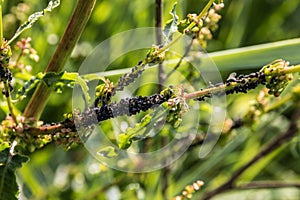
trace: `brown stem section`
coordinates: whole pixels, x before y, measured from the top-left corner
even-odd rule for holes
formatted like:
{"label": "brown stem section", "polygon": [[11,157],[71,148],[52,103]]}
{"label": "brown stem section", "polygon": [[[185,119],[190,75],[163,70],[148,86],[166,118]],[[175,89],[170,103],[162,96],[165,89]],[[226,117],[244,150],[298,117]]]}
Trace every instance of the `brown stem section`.
{"label": "brown stem section", "polygon": [[269,188],[267,189],[274,188],[278,188],[291,187],[295,187],[300,188],[300,182],[292,182],[274,181],[255,181],[257,182],[253,182],[245,184],[240,185],[235,188],[237,189],[241,189],[245,190],[252,189],[262,189]]}
{"label": "brown stem section", "polygon": [[[74,47],[81,35],[84,29],[94,7],[96,0],[78,0],[70,20],[68,25],[49,63],[45,71],[48,72],[60,72],[63,68],[69,57]],[[24,112],[24,117],[28,118],[33,117],[37,119],[39,118],[46,104],[49,97],[51,91],[45,84],[41,83],[36,90],[26,108]]]}
{"label": "brown stem section", "polygon": [[288,130],[284,133],[280,135],[273,140],[264,148],[253,158],[247,163],[238,169],[232,176],[229,180],[219,187],[212,191],[205,194],[203,198],[205,200],[207,200],[218,194],[219,194],[228,190],[234,189],[236,188],[235,183],[240,176],[249,168],[259,160],[263,158],[267,155],[271,153],[275,150],[282,146],[284,143],[288,141],[298,132],[297,121],[300,115],[300,105],[298,105],[296,112],[293,116],[291,120],[291,123]]}
{"label": "brown stem section", "polygon": [[[156,17],[155,22],[156,32],[156,36],[158,45],[161,45],[163,41],[162,34],[162,10],[163,4],[162,0],[155,0]],[[164,199],[168,199],[167,196],[167,190],[169,183],[168,184],[169,169],[170,168],[166,167],[162,170],[162,191],[163,197]],[[159,83],[158,87],[158,91],[162,91],[162,90],[164,87],[165,80],[166,78],[164,69],[162,64],[159,64],[158,67],[158,83]],[[167,142],[167,139],[163,137],[161,142],[163,146],[165,146]]]}
{"label": "brown stem section", "polygon": [[[155,18],[156,36],[158,45],[161,45],[163,41],[162,32],[162,10],[163,4],[162,0],[155,0],[155,10],[156,10],[155,14]],[[159,86],[158,90],[161,91],[163,88],[164,83],[166,78],[165,75],[165,74],[162,63],[161,65],[160,63],[158,66],[158,78]]]}
{"label": "brown stem section", "polygon": [[156,28],[156,33],[157,43],[160,45],[162,42],[162,34],[161,30],[162,26],[162,7],[163,5],[162,0],[155,0],[155,10],[156,8],[155,16],[156,14],[155,19],[155,26],[157,29]]}

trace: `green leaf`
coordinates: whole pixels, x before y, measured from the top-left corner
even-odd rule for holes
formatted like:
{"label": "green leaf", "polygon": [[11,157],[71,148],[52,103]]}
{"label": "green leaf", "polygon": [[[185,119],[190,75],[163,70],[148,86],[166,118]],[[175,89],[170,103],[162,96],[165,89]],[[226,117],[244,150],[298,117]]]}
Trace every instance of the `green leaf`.
{"label": "green leaf", "polygon": [[0,195],[1,199],[10,200],[12,200],[17,199],[16,195],[18,194],[19,190],[18,185],[16,181],[15,171],[22,166],[22,163],[24,163],[28,161],[28,157],[23,156],[19,155],[13,155],[8,148],[0,152]]}
{"label": "green leaf", "polygon": [[49,87],[53,87],[56,92],[62,92],[63,87],[73,87],[75,83],[79,84],[87,101],[89,102],[91,98],[90,97],[88,92],[89,90],[87,83],[87,81],[92,80],[102,80],[102,78],[97,75],[93,74],[91,74],[88,76],[79,77],[78,73],[64,71],[64,72],[57,73],[53,72],[43,73],[39,73],[34,77],[32,77],[30,81],[25,83],[23,88],[18,91],[18,95],[22,97],[26,97],[26,95],[31,89],[35,88],[37,84],[41,81],[42,81]]}
{"label": "green leaf", "polygon": [[49,87],[50,87],[59,81],[60,81],[62,76],[64,72],[58,73],[53,72],[49,72],[47,73],[43,76],[42,81]]}
{"label": "green leaf", "polygon": [[27,29],[31,28],[34,23],[41,17],[45,15],[45,13],[50,12],[55,8],[59,6],[60,4],[60,0],[50,0],[47,7],[42,11],[36,12],[28,17],[27,21],[19,27],[13,37],[9,40],[8,44],[9,44],[17,38],[21,33]]}
{"label": "green leaf", "polygon": [[41,79],[48,87],[53,87],[55,91],[61,93],[64,86],[65,87],[73,87],[78,77],[78,73],[60,72],[61,73],[50,72],[45,74],[44,74]]}
{"label": "green leaf", "polygon": [[172,41],[173,34],[177,31],[177,26],[179,18],[178,17],[176,14],[176,8],[177,2],[175,2],[170,13],[172,15],[172,19],[167,22],[164,28],[163,33],[163,34],[165,38],[165,44],[167,44],[171,41]]}

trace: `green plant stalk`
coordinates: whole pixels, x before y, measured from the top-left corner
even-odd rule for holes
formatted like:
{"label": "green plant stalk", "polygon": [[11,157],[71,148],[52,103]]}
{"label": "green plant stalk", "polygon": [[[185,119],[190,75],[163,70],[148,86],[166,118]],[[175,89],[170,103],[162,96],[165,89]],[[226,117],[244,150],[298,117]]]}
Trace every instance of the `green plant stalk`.
{"label": "green plant stalk", "polygon": [[[96,0],[78,0],[68,25],[54,53],[45,71],[48,72],[60,72],[63,68],[69,57],[74,47],[82,33],[85,27],[93,9],[95,4]],[[42,113],[50,95],[51,91],[45,84],[41,83],[37,88],[29,102],[24,112],[24,117],[28,118],[32,117],[38,120]]]}
{"label": "green plant stalk", "polygon": [[270,105],[265,108],[264,111],[266,113],[281,107],[281,106],[285,104],[293,98],[293,95],[291,94],[289,94],[287,95],[282,98],[277,100],[277,101]]}
{"label": "green plant stalk", "polygon": [[198,19],[200,19],[207,13],[211,6],[214,2],[216,0],[210,0],[204,8],[200,13],[198,16]]}
{"label": "green plant stalk", "polygon": [[[226,85],[228,84],[221,84],[221,85],[189,93],[183,95],[182,98],[186,100],[205,96],[205,95],[218,93],[219,92],[223,92],[227,90],[230,90],[237,86],[244,83],[235,82],[231,82],[229,86]],[[62,123],[58,123],[52,126],[40,127],[37,128],[33,127],[27,130],[29,134],[36,135],[41,135],[50,134],[57,131],[61,130],[63,128],[69,128],[75,125],[72,122],[65,125],[63,121]],[[265,112],[269,112],[271,110],[275,109],[281,105],[292,99],[293,95],[288,95],[280,100],[278,100],[275,104],[270,107],[266,108]],[[285,74],[288,72],[300,72],[300,65],[294,65],[296,66],[291,66],[287,67],[281,71],[281,74]],[[252,81],[258,78],[250,78],[249,76],[248,81]],[[274,75],[278,76],[278,71],[277,73],[275,69],[274,71]]]}
{"label": "green plant stalk", "polygon": [[299,73],[300,71],[300,64],[294,66],[292,66],[288,68],[285,68],[283,72],[284,74],[295,73]]}
{"label": "green plant stalk", "polygon": [[7,79],[4,84],[4,89],[6,94],[8,94],[7,98],[6,96],[7,103],[11,116],[13,120],[16,124],[17,126],[18,122],[13,108],[13,106],[11,98],[10,91]]}
{"label": "green plant stalk", "polygon": [[[198,16],[199,21],[208,11],[211,6],[214,2],[216,0],[210,0],[206,5],[203,10],[202,10]],[[185,30],[188,30],[192,28],[196,25],[196,22],[192,22]],[[184,32],[185,34],[185,31]]]}
{"label": "green plant stalk", "polygon": [[[7,79],[4,83],[4,88],[5,94],[8,94],[8,97],[6,97],[7,100],[7,104],[12,117],[15,123],[17,123],[16,117],[14,113],[12,104],[10,96],[10,91],[9,89],[8,82]],[[3,38],[3,32],[2,15],[2,6],[3,2],[4,1],[0,0],[0,46],[2,46]],[[2,67],[1,65],[0,67]],[[1,187],[2,189],[2,186]]]}
{"label": "green plant stalk", "polygon": [[[17,120],[16,115],[15,115],[11,99],[9,85],[8,86],[8,81],[5,81],[4,84],[4,89],[6,94],[8,94],[7,98],[6,96],[7,102],[7,104],[12,118],[16,124],[18,123]],[[3,0],[0,0],[0,46],[2,46],[3,38],[3,31],[2,14]]]}
{"label": "green plant stalk", "polygon": [[[221,91],[223,91],[227,89],[232,89],[233,86],[236,86],[240,84],[235,82],[236,83],[231,83],[231,85],[230,86],[226,86],[226,84],[223,84],[219,86],[205,89],[203,90],[197,91],[187,94],[184,95],[184,98],[187,99],[191,99],[195,98],[200,97],[207,94],[214,93]],[[293,73],[299,73],[300,71],[300,63],[299,65],[291,66],[287,67],[280,72],[280,74],[284,74],[282,75]],[[276,76],[277,74],[277,72],[273,72],[273,75]],[[288,101],[285,98],[284,102]],[[269,73],[272,74],[272,72]]]}
{"label": "green plant stalk", "polygon": [[191,99],[195,98],[200,97],[207,94],[214,93],[225,90],[226,89],[226,85],[224,84],[221,85],[217,87],[208,88],[206,89],[194,92],[184,95],[184,98],[187,99]]}

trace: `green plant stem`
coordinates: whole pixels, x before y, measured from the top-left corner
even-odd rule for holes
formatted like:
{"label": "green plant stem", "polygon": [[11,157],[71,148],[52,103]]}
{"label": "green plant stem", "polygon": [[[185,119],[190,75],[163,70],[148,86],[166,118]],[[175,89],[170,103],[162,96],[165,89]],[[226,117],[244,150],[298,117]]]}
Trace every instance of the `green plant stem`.
{"label": "green plant stem", "polygon": [[[187,99],[191,99],[199,97],[207,94],[214,93],[225,90],[228,88],[225,84],[222,84],[222,85],[215,87],[209,88],[202,90],[194,92],[187,94],[184,95],[184,98]],[[300,71],[300,63],[299,65],[291,66],[287,67],[280,72],[282,74],[299,73]],[[231,83],[231,87],[230,85],[229,88],[232,88],[232,86],[236,86],[240,83]],[[282,103],[286,102],[289,99],[284,99]],[[277,76],[277,72],[273,72],[274,76]],[[272,72],[269,73],[272,74]]]}
{"label": "green plant stem", "polygon": [[198,19],[200,19],[207,13],[211,6],[214,2],[216,0],[210,0],[204,8],[200,13],[198,16]]}
{"label": "green plant stem", "polygon": [[[84,29],[94,7],[96,0],[78,0],[68,25],[49,63],[46,69],[46,72],[60,72],[63,68],[73,49]],[[31,117],[38,119],[40,116],[45,106],[50,95],[51,91],[45,84],[41,83],[36,90],[33,95],[24,112],[24,117],[28,118]]]}
{"label": "green plant stem", "polygon": [[293,98],[293,95],[292,94],[288,94],[286,95],[282,98],[278,99],[277,101],[270,105],[265,108],[264,111],[266,113],[281,107],[283,105],[289,101]]}
{"label": "green plant stem", "polygon": [[300,64],[297,65],[293,66],[292,66],[288,68],[285,68],[283,72],[285,73],[283,74],[295,73],[299,73],[300,71]]}
{"label": "green plant stem", "polygon": [[17,126],[18,122],[13,108],[13,105],[11,99],[10,90],[7,79],[4,83],[4,86],[5,94],[7,94],[6,101],[7,99],[7,103],[10,113],[10,114],[13,120],[16,124]]}
{"label": "green plant stem", "polygon": [[[186,94],[183,95],[183,98],[187,100],[188,99],[192,99],[205,96],[205,95],[218,93],[219,92],[223,92],[227,90],[231,90],[234,87],[239,86],[239,84],[243,84],[244,83],[233,82],[232,81],[228,87],[226,84],[221,84],[218,86],[216,86],[201,90]],[[65,125],[63,121],[61,124],[57,124],[52,126],[43,127],[35,128],[31,128],[27,131],[31,133],[29,134],[37,135],[42,134],[40,135],[48,134],[53,132],[58,131],[62,128],[71,128],[75,125],[72,123],[66,124]],[[266,108],[266,112],[275,109],[280,105],[284,104],[292,98],[292,95],[288,95],[284,98],[283,98],[276,103],[272,106],[268,108]],[[295,65],[297,66],[290,66],[286,68],[290,71],[287,71],[290,72],[296,72],[300,71],[299,65]],[[274,75],[278,75],[276,71],[276,70],[273,71]],[[283,70],[282,73],[284,74],[288,72]],[[251,78],[248,78],[248,81],[251,81]]]}
{"label": "green plant stem", "polygon": [[[162,0],[155,0],[155,5],[156,13],[155,11],[156,17],[155,22],[156,32],[156,36],[158,45],[161,45],[163,41],[162,32],[162,10],[163,4]],[[168,179],[169,175],[169,169],[170,168],[166,167],[162,170],[162,185],[161,189],[163,197],[163,198],[167,200],[167,193],[166,193],[169,183]],[[159,63],[158,66],[158,91],[159,92],[163,90],[163,87],[165,83],[166,78],[164,69],[162,63]],[[167,140],[164,136],[161,141],[163,147],[164,146],[167,144]]]}
{"label": "green plant stem", "polygon": [[203,96],[204,95],[217,92],[225,90],[226,86],[227,85],[223,84],[217,87],[208,88],[203,90],[198,91],[186,94],[184,96],[185,99],[192,99]]}
{"label": "green plant stem", "polygon": [[[199,21],[208,11],[211,6],[214,2],[216,0],[210,0],[206,5],[203,10],[202,10],[198,16]],[[196,25],[196,22],[193,21],[187,28],[184,29],[187,30],[188,30],[192,28]],[[182,32],[185,33],[185,31]]]}

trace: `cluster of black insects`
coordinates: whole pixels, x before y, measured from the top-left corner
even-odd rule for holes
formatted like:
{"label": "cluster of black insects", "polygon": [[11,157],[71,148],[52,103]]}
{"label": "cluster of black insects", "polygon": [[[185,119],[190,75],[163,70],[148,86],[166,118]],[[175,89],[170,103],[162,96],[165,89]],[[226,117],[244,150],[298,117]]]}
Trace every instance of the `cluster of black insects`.
{"label": "cluster of black insects", "polygon": [[169,100],[172,96],[171,94],[165,94],[167,95],[159,94],[153,94],[155,95],[147,96],[139,96],[130,98],[122,99],[117,103],[112,103],[99,107],[91,108],[77,116],[78,117],[83,120],[78,120],[79,123],[84,127],[88,126],[94,123],[96,123],[95,118],[94,120],[96,114],[97,122],[99,122],[104,121],[108,119],[113,118],[124,115],[131,116],[136,114],[142,111],[145,111],[151,108],[154,108]]}
{"label": "cluster of black insects", "polygon": [[142,73],[145,69],[144,66],[143,61],[139,61],[137,65],[133,67],[129,73],[126,73],[121,77],[120,78],[115,88],[114,87],[114,91],[113,95],[116,91],[120,91],[123,90],[125,86],[127,86],[135,80],[138,76],[142,74]]}
{"label": "cluster of black insects", "polygon": [[[249,90],[254,89],[259,85],[262,84],[262,85],[266,85],[267,81],[264,72],[259,71],[259,72],[250,73],[249,75],[241,75],[237,76],[235,72],[230,74],[230,75],[224,83],[210,84],[208,88],[217,88],[225,85],[225,86],[224,90],[215,92],[214,94],[218,96],[227,94],[225,95],[236,93],[247,93]],[[211,98],[213,94],[209,93],[197,98],[194,99],[198,101],[203,101],[207,98]],[[275,79],[276,79],[276,75],[275,77],[271,77]]]}
{"label": "cluster of black insects", "polygon": [[[8,81],[9,90],[12,91],[13,89],[11,82],[12,80],[12,75],[9,69],[5,67],[0,66],[0,82],[3,82]],[[7,97],[9,96],[9,92],[4,90],[3,88],[2,93]]]}

